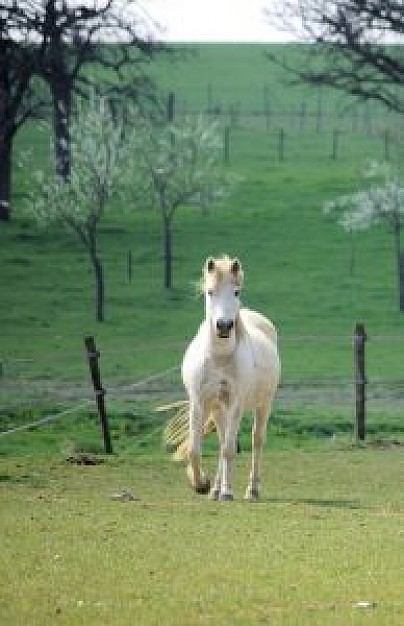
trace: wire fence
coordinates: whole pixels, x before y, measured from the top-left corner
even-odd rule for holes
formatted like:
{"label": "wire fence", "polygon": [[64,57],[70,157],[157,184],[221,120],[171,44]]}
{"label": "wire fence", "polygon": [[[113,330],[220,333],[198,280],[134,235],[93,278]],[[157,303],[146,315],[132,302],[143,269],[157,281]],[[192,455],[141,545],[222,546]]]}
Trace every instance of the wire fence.
{"label": "wire fence", "polygon": [[253,151],[256,157],[261,159],[263,150],[268,161],[294,160],[308,162],[313,162],[326,158],[334,160],[343,159],[357,152],[382,160],[398,160],[404,145],[400,116],[375,102],[359,103],[347,107],[347,99],[342,102],[329,101],[321,88],[315,97],[298,97],[290,101],[286,98],[276,98],[265,85],[260,93],[252,94],[241,93],[239,99],[230,99],[223,94],[214,94],[209,84],[206,89],[206,105],[201,112],[201,97],[194,105],[177,93],[167,93],[167,107],[170,111],[169,119],[203,114],[218,123],[223,130],[223,147],[224,161],[228,163],[236,160],[239,153],[246,153],[241,131],[256,132]]}
{"label": "wire fence", "polygon": [[[0,437],[27,431],[54,423],[68,416],[95,413],[97,395],[92,388],[85,359],[81,359],[83,367],[78,368],[79,376],[61,380],[39,370],[33,358],[11,358],[2,359],[0,370]],[[328,348],[330,368],[334,359],[333,346],[344,346],[346,371],[332,372],[323,371],[310,374],[303,370],[300,374],[288,372],[287,363],[277,398],[276,409],[287,422],[287,416],[311,411],[317,413],[319,421],[330,422],[329,414],[350,416],[353,431],[355,412],[357,405],[358,378],[355,373],[352,337],[340,335],[290,335],[281,339],[281,353],[288,346],[298,350],[304,345],[311,344],[319,349]],[[174,363],[157,371],[146,373],[129,382],[127,371],[117,377],[110,365],[122,360],[122,351],[111,348],[101,351],[101,367],[106,388],[100,388],[105,395],[108,409],[117,414],[144,402],[152,407],[185,397],[181,381],[179,363]],[[366,407],[373,433],[384,432],[404,433],[404,371],[383,375],[382,368],[369,376],[363,372],[362,382],[366,391]],[[371,338],[371,343],[384,349],[386,345],[404,346],[404,335],[382,334]],[[169,347],[181,352],[185,345],[168,342]],[[46,414],[34,420],[35,408],[40,408]],[[163,414],[160,418],[162,427],[165,418]]]}

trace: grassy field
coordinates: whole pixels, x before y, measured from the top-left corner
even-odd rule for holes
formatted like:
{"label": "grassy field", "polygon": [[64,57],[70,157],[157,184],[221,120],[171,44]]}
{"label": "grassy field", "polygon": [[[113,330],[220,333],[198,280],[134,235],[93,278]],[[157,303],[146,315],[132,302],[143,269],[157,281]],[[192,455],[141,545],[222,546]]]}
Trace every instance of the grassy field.
{"label": "grassy field", "polygon": [[[262,503],[249,505],[238,500],[229,506],[204,500],[187,489],[183,469],[157,454],[119,456],[94,467],[77,467],[54,457],[0,459],[0,490],[2,541],[0,619],[2,624],[40,626],[57,624],[150,625],[294,625],[402,625],[404,618],[403,585],[403,454],[394,450],[344,450],[323,446],[322,451],[274,451],[267,455]],[[238,457],[236,495],[240,499],[247,476],[249,457],[244,453]],[[118,498],[126,491],[135,499]],[[208,456],[207,465],[212,470],[213,457]]]}
{"label": "grassy field", "polygon": [[[38,403],[45,408],[64,400],[81,399],[88,388],[88,373],[83,351],[83,335],[94,334],[102,354],[101,363],[105,386],[115,388],[179,365],[184,348],[203,315],[203,302],[195,296],[193,284],[198,278],[205,256],[227,252],[240,256],[247,274],[243,300],[248,306],[264,312],[276,322],[280,333],[284,384],[324,384],[324,380],[350,381],[352,374],[352,333],[356,321],[364,321],[369,334],[367,367],[370,381],[386,383],[387,400],[380,418],[393,411],[395,423],[402,413],[394,405],[401,397],[402,359],[403,317],[397,310],[392,235],[382,228],[359,234],[354,241],[321,212],[323,202],[354,186],[358,166],[373,153],[364,151],[363,159],[349,153],[339,161],[301,159],[298,154],[282,163],[265,158],[268,137],[251,129],[237,128],[232,132],[234,163],[230,167],[242,178],[233,197],[203,216],[197,208],[183,207],[176,216],[174,238],[174,287],[169,293],[163,289],[159,215],[139,210],[123,214],[116,206],[102,224],[100,242],[106,270],[106,323],[94,323],[93,279],[86,255],[68,232],[43,233],[19,217],[0,229],[1,282],[1,347],[2,377],[0,393],[6,417],[14,406],[26,412]],[[133,279],[129,284],[126,267],[129,249],[133,257]],[[317,393],[317,401],[329,411],[329,395]],[[18,173],[16,189],[23,188],[29,178]],[[27,145],[33,132],[19,139]],[[379,398],[383,388],[374,391]],[[355,263],[352,270],[353,243]],[[392,388],[395,402],[390,402]]]}
{"label": "grassy field", "polygon": [[320,90],[300,83],[291,87],[291,77],[286,75],[282,69],[268,60],[268,53],[274,54],[281,60],[286,59],[291,65],[301,63],[307,51],[307,46],[288,44],[243,44],[212,44],[196,46],[186,44],[180,48],[181,54],[174,64],[170,57],[152,66],[152,72],[164,92],[173,91],[176,95],[178,111],[215,111],[222,115],[229,114],[230,110],[243,115],[253,115],[266,114],[275,124],[282,118],[297,121],[296,127],[301,127],[301,118],[307,116],[307,127],[318,130],[318,116],[326,124],[339,122],[340,127],[369,129],[369,119],[392,120],[395,116],[379,105],[370,103],[355,110],[345,96],[331,90]]}
{"label": "grassy field", "polygon": [[[368,159],[383,159],[385,147],[381,128],[390,127],[391,117],[377,110],[369,133],[369,109],[343,115],[344,103],[333,95],[286,87],[264,59],[262,46],[206,46],[181,65],[156,67],[162,89],[176,92],[179,111],[216,109],[220,131],[231,122],[229,168],[241,179],[233,196],[205,213],[194,207],[181,207],[174,221],[174,289],[166,291],[162,288],[161,228],[158,214],[114,205],[101,225],[100,242],[106,273],[106,322],[94,322],[93,279],[87,258],[72,236],[61,231],[40,232],[19,212],[37,163],[43,162],[47,149],[47,135],[35,125],[21,131],[15,153],[31,148],[31,164],[14,172],[14,220],[0,229],[0,430],[21,426],[68,409],[70,413],[36,430],[0,437],[0,526],[2,530],[0,616],[1,624],[115,624],[164,625],[347,624],[398,625],[403,623],[403,421],[402,414],[404,317],[398,312],[392,236],[384,227],[350,237],[321,212],[324,202],[357,187],[358,173]],[[283,380],[266,447],[263,502],[251,507],[240,501],[248,470],[248,453],[237,456],[236,502],[227,507],[201,499],[187,489],[184,473],[161,449],[162,417],[153,410],[160,402],[183,395],[177,367],[187,343],[203,316],[203,304],[193,289],[206,256],[225,252],[240,256],[246,273],[244,303],[269,315],[279,327]],[[368,445],[365,450],[353,446],[352,332],[356,321],[363,321],[367,328]],[[83,345],[87,333],[96,336],[115,454],[108,458],[100,456],[100,442]],[[103,462],[94,466],[77,466],[66,458],[80,459],[81,452]],[[207,465],[212,472],[216,443],[207,443]],[[124,503],[112,497],[127,488],[136,499]],[[336,158],[332,158],[333,129],[341,128]],[[285,129],[284,159],[279,161],[279,128]],[[249,450],[248,419],[241,434],[242,449]],[[127,275],[128,250],[133,258],[132,282]],[[402,144],[396,132],[395,159],[402,155]],[[322,104],[322,128],[317,128],[318,105]],[[266,101],[272,115],[260,116]],[[302,101],[308,114],[302,125]],[[241,115],[229,116],[231,106]]]}
{"label": "grassy field", "polygon": [[[16,163],[24,150],[30,150],[30,161],[14,171],[14,220],[0,229],[0,260],[3,270],[0,276],[1,405],[3,423],[19,423],[36,411],[55,410],[88,394],[88,373],[83,351],[83,336],[94,333],[101,353],[104,384],[116,390],[112,411],[128,410],[125,402],[119,402],[119,388],[180,365],[181,354],[203,315],[203,302],[195,297],[194,286],[205,256],[226,252],[239,256],[244,264],[246,281],[243,299],[248,306],[262,311],[274,320],[280,333],[284,385],[294,388],[316,387],[310,400],[304,392],[298,399],[299,410],[311,408],[316,416],[332,415],[332,419],[351,420],[352,334],[356,321],[364,321],[370,338],[367,348],[367,366],[371,389],[373,417],[385,431],[385,420],[392,418],[391,432],[398,432],[401,420],[403,316],[398,312],[392,235],[383,227],[351,237],[321,211],[325,201],[357,187],[359,171],[368,160],[383,157],[383,141],[379,132],[342,132],[337,158],[330,158],[333,129],[342,119],[336,96],[326,92],[322,101],[326,128],[299,127],[298,114],[302,94],[313,112],[319,95],[305,88],[288,87],[265,58],[263,46],[204,45],[175,66],[161,62],[154,70],[162,88],[193,100],[194,110],[206,110],[204,84],[226,103],[239,99],[242,114],[230,127],[230,169],[240,180],[234,194],[221,204],[204,213],[194,207],[180,207],[174,222],[174,288],[166,292],[162,286],[161,229],[159,214],[132,207],[113,206],[100,227],[100,244],[106,272],[106,323],[94,323],[93,278],[86,254],[68,232],[40,232],[21,215],[20,208],[31,185],[31,171],[46,159],[48,133],[36,124],[22,129],[16,147]],[[251,95],[264,83],[283,105],[274,109],[271,126],[264,130],[251,123]],[[283,111],[288,110],[289,124],[285,131],[284,160],[279,161],[276,127],[284,122]],[[130,250],[133,258],[133,281],[127,279],[127,257]],[[279,408],[288,416],[293,401],[289,393]],[[181,394],[178,374],[166,382]],[[395,133],[395,157],[403,152],[399,134]],[[300,52],[293,46],[278,49],[292,56]],[[382,123],[388,125],[390,118],[386,113]],[[353,104],[345,100],[346,111]]]}

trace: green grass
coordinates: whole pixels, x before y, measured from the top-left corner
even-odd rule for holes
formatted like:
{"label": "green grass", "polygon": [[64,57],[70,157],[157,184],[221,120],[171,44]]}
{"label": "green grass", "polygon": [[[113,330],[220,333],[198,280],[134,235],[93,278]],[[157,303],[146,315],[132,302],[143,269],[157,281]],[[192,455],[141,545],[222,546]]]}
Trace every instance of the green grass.
{"label": "green grass", "polygon": [[[263,502],[254,506],[239,501],[229,504],[209,502],[187,489],[183,469],[160,454],[126,454],[92,467],[74,466],[55,456],[0,459],[0,516],[2,539],[0,620],[5,624],[105,624],[174,625],[209,624],[221,625],[290,624],[361,624],[398,626],[404,619],[402,588],[403,543],[402,524],[404,509],[402,487],[403,455],[393,450],[343,450],[331,443],[321,451],[273,451],[265,456]],[[245,453],[237,458],[236,495],[240,499],[247,476],[249,459]],[[136,499],[125,503],[112,497],[128,489]],[[211,472],[215,460],[209,455],[206,463]]]}
{"label": "green grass", "polygon": [[267,110],[271,118],[276,122],[280,115],[298,117],[300,125],[303,104],[305,108],[307,125],[317,128],[317,115],[321,110],[323,125],[328,120],[338,120],[349,129],[357,127],[363,128],[369,126],[369,118],[380,117],[385,120],[394,117],[379,105],[368,103],[355,111],[349,107],[350,103],[345,96],[328,89],[321,91],[306,85],[291,85],[291,76],[286,75],[282,69],[268,61],[267,52],[275,54],[281,59],[285,58],[291,64],[302,61],[307,48],[303,45],[263,44],[206,44],[202,45],[181,45],[182,60],[173,63],[170,56],[152,66],[152,72],[161,88],[166,92],[172,91],[176,94],[177,106],[180,111],[205,111],[214,109],[227,114],[231,106],[241,113],[255,115]]}
{"label": "green grass", "polygon": [[[240,256],[245,268],[244,303],[269,315],[279,328],[284,385],[320,385],[308,408],[318,406],[318,414],[329,415],[333,405],[352,421],[351,390],[324,389],[324,380],[349,381],[352,376],[352,331],[357,320],[365,322],[370,339],[367,345],[367,370],[371,383],[379,382],[379,388],[371,387],[371,416],[375,424],[391,418],[391,431],[395,433],[400,410],[403,315],[398,313],[392,235],[383,227],[357,235],[354,242],[321,211],[324,202],[356,187],[358,171],[367,159],[382,157],[383,143],[379,134],[343,132],[337,160],[330,159],[332,127],[340,119],[332,105],[327,110],[334,113],[328,128],[319,133],[311,127],[299,131],[295,116],[290,117],[285,136],[285,160],[279,163],[277,152],[277,130],[285,119],[279,113],[268,130],[251,123],[251,117],[241,117],[230,131],[230,168],[241,180],[233,196],[204,215],[195,207],[182,207],[174,219],[174,287],[169,293],[162,288],[161,227],[158,213],[113,206],[101,225],[100,244],[106,272],[106,323],[97,325],[94,320],[93,276],[85,253],[71,234],[58,231],[40,232],[18,212],[31,183],[31,171],[46,153],[47,137],[44,127],[28,126],[19,135],[16,153],[31,148],[31,167],[15,170],[15,220],[0,228],[1,290],[0,330],[2,374],[0,392],[2,422],[9,424],[29,415],[30,410],[55,411],[88,396],[89,378],[83,347],[83,336],[94,334],[101,353],[101,368],[104,385],[116,393],[108,402],[112,413],[126,412],[134,397],[119,399],[119,388],[178,365],[185,347],[203,316],[203,301],[195,296],[193,285],[206,256],[226,252]],[[179,66],[159,67],[162,86],[186,90],[204,110],[203,93],[197,93],[191,78],[204,68],[200,84],[209,76],[216,92],[220,84],[225,98],[232,99],[232,88],[247,96],[249,81],[262,82],[266,76],[287,109],[298,110],[300,91],[282,84],[277,71],[272,74],[259,46],[201,46],[200,55]],[[171,395],[182,395],[178,373],[162,383],[172,387]],[[133,279],[129,284],[126,269],[128,249],[133,253]],[[229,68],[231,59],[239,70],[235,81]],[[280,408],[291,407],[291,401],[280,395]],[[299,406],[302,402],[300,390],[293,401]],[[307,94],[315,101],[318,95],[306,90]]]}
{"label": "green grass", "polygon": [[[234,195],[203,215],[194,207],[184,207],[176,214],[174,232],[174,289],[163,290],[159,215],[113,205],[100,228],[100,243],[106,271],[106,322],[94,322],[93,279],[87,257],[70,233],[37,231],[18,211],[31,184],[32,171],[47,153],[47,133],[35,125],[23,129],[18,138],[15,157],[32,147],[31,165],[14,171],[14,220],[0,229],[0,430],[17,427],[72,408],[72,412],[41,428],[0,438],[0,524],[2,531],[0,622],[6,624],[183,624],[246,625],[263,624],[364,624],[394,626],[403,623],[402,581],[403,495],[402,347],[404,319],[397,309],[392,237],[383,227],[361,234],[353,242],[321,211],[324,201],[356,188],[358,172],[368,158],[383,159],[383,138],[366,130],[370,112],[379,130],[395,121],[378,108],[340,114],[346,102],[327,92],[321,102],[324,114],[321,132],[315,129],[319,92],[286,87],[264,59],[262,46],[202,46],[199,55],[178,66],[161,65],[155,70],[163,89],[176,91],[178,110],[206,110],[209,95],[211,106],[221,105],[220,128],[229,123],[228,106],[237,104],[241,114],[230,129],[230,168],[241,180]],[[271,317],[279,328],[283,383],[268,430],[262,503],[251,507],[239,501],[248,475],[249,419],[244,420],[241,436],[242,454],[237,457],[236,502],[226,507],[195,496],[187,487],[184,472],[161,449],[162,416],[153,410],[158,404],[183,395],[178,369],[184,349],[203,316],[203,303],[193,288],[206,256],[224,252],[240,256],[246,273],[243,301]],[[364,321],[369,337],[367,345],[368,402],[366,450],[353,446],[352,332],[356,321]],[[83,343],[85,334],[96,336],[115,456],[104,458]],[[104,462],[91,467],[71,465],[65,458],[85,452]],[[206,463],[212,474],[217,444],[212,436],[206,443]],[[138,499],[130,503],[113,500],[110,495],[128,488]],[[331,159],[333,128],[342,130],[336,160]],[[265,91],[271,104],[271,118],[259,117]],[[284,161],[278,161],[279,128],[285,129]],[[129,284],[126,269],[128,249],[133,252],[133,279]],[[302,129],[299,113],[304,100],[308,114]],[[395,143],[395,155],[402,155],[402,145]],[[134,381],[149,381],[132,388]]]}

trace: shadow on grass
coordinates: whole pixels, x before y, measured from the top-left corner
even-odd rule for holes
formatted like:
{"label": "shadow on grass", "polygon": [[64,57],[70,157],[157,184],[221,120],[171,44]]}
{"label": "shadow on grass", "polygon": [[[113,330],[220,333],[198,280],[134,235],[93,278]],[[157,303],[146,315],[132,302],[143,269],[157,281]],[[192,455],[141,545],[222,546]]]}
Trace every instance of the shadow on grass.
{"label": "shadow on grass", "polygon": [[263,502],[283,504],[302,505],[307,505],[315,507],[344,509],[353,510],[367,509],[367,506],[356,500],[334,499],[310,498],[294,498],[270,497],[262,500]]}

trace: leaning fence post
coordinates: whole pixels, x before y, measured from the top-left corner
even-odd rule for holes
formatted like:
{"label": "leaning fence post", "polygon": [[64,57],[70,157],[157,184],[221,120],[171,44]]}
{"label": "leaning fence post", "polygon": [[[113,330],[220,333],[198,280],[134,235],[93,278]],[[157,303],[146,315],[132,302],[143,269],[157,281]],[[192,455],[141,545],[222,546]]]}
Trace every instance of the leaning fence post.
{"label": "leaning fence post", "polygon": [[366,399],[366,385],[367,383],[365,369],[365,343],[367,339],[364,326],[362,323],[357,323],[355,327],[354,336],[354,356],[355,378],[356,415],[355,433],[357,443],[364,442],[366,433],[365,424],[366,413],[365,409]]}
{"label": "leaning fence post", "polygon": [[95,341],[92,336],[88,336],[84,339],[90,371],[95,393],[98,413],[99,415],[101,428],[104,444],[105,453],[110,454],[113,452],[105,404],[105,391],[102,386],[98,360],[99,360],[100,354],[96,348]]}

